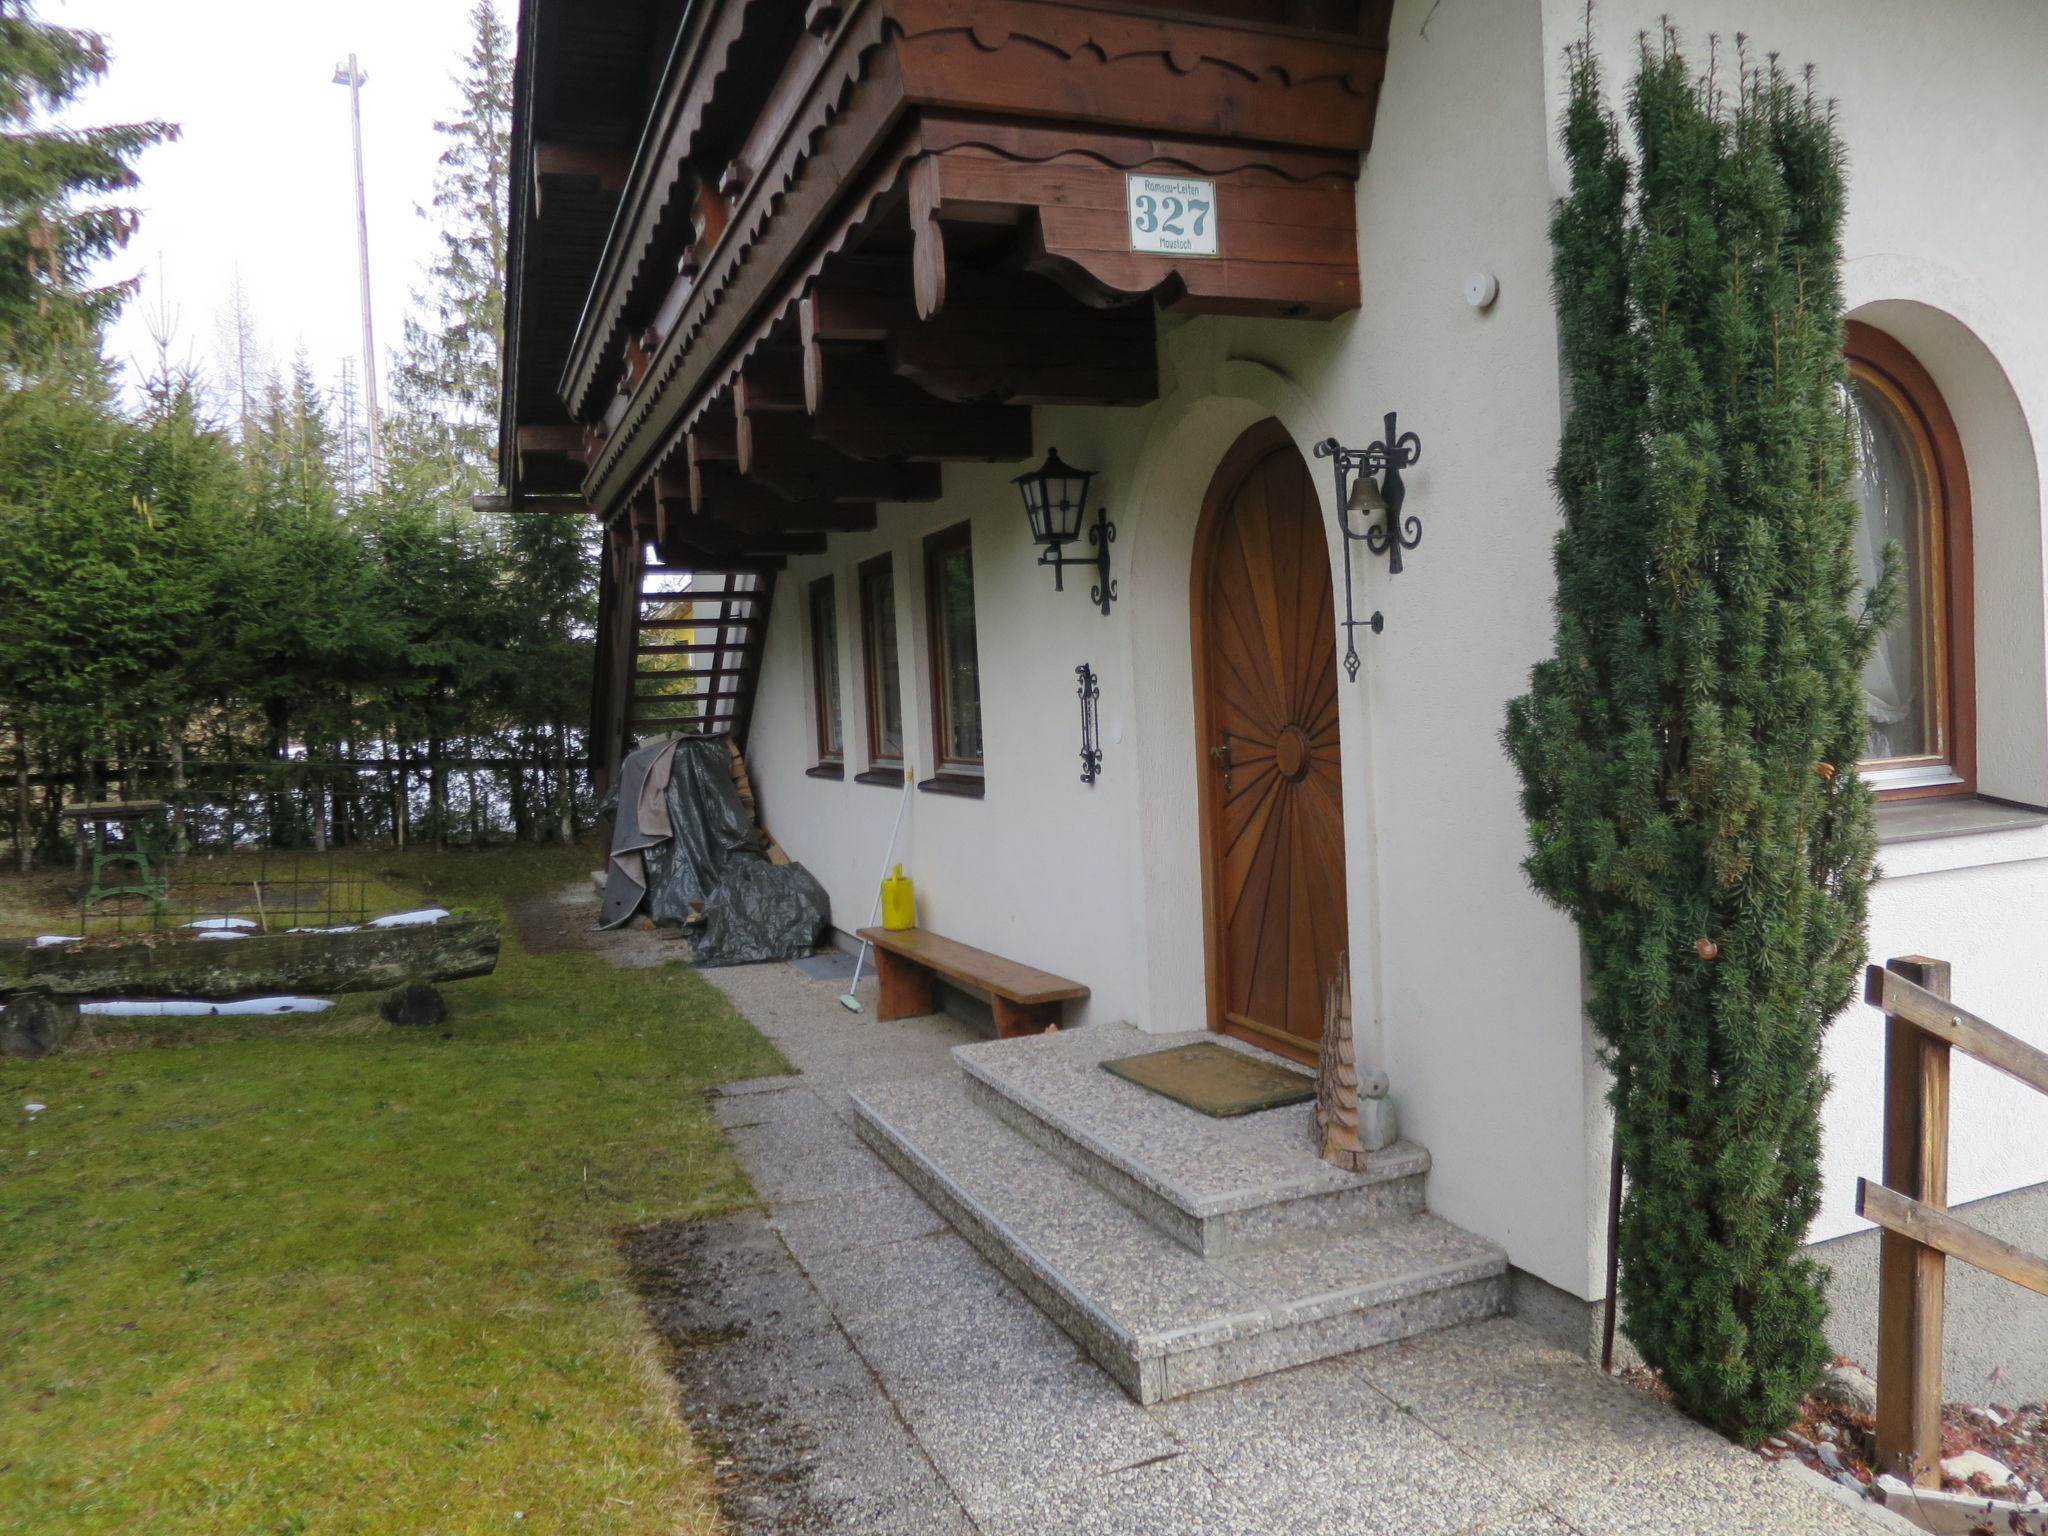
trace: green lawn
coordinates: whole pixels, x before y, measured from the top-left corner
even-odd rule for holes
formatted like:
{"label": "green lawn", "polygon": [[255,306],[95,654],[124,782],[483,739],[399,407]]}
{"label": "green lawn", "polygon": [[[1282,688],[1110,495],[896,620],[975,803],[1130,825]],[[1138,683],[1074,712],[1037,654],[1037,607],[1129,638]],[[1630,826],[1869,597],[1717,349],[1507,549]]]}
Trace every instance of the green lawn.
{"label": "green lawn", "polygon": [[[622,1277],[613,1234],[634,1222],[729,1211],[753,1196],[703,1103],[717,1081],[787,1070],[779,1055],[686,965],[623,972],[587,952],[529,956],[508,936],[497,975],[447,987],[453,1017],[434,1031],[389,1030],[363,998],[311,1022],[244,1020],[247,1036],[0,1063],[0,1531],[98,1532],[640,1533],[718,1529],[709,1469],[676,1421],[655,1349]],[[593,860],[589,850],[380,858],[399,891],[488,907],[501,889],[555,890]],[[31,1122],[20,1107],[32,1099],[50,1106]]]}

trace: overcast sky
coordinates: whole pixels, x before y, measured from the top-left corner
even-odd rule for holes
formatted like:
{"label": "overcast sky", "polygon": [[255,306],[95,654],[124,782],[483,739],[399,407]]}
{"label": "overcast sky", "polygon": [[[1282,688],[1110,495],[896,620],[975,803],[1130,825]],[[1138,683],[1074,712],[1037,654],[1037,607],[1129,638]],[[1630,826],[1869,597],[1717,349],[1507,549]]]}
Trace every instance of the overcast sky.
{"label": "overcast sky", "polygon": [[[148,321],[167,306],[175,330],[174,357],[196,361],[218,377],[220,320],[237,274],[263,346],[281,363],[302,345],[323,382],[333,383],[342,358],[360,353],[358,281],[347,88],[331,83],[337,64],[353,51],[369,79],[362,92],[374,310],[383,380],[408,301],[433,253],[433,231],[414,209],[429,205],[440,142],[431,125],[457,113],[454,75],[468,46],[468,0],[40,0],[42,19],[101,32],[113,58],[107,75],[66,117],[78,126],[161,118],[181,125],[182,139],[148,152],[140,159],[142,227],[127,251],[108,266],[112,275],[144,274],[144,289],[111,335],[110,356],[146,368],[155,355]],[[500,14],[511,19],[513,0],[498,0]]]}

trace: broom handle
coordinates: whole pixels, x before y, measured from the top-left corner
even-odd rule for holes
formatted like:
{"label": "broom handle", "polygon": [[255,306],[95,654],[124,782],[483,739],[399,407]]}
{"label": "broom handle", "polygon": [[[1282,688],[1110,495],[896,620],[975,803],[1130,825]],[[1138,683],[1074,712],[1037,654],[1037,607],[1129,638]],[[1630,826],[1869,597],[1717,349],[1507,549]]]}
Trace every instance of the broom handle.
{"label": "broom handle", "polygon": [[914,770],[906,763],[904,789],[899,798],[898,809],[882,864],[881,875],[876,884],[874,901],[871,909],[870,928],[879,919],[881,903],[881,880],[887,878],[893,858],[893,854],[914,776]]}
{"label": "broom handle", "polygon": [[[914,778],[914,768],[906,762],[904,785],[882,866],[881,877],[876,883],[869,927],[873,927],[879,919],[881,904],[881,879],[887,878],[900,828]],[[850,991],[856,993],[869,945],[867,940],[863,938]]]}

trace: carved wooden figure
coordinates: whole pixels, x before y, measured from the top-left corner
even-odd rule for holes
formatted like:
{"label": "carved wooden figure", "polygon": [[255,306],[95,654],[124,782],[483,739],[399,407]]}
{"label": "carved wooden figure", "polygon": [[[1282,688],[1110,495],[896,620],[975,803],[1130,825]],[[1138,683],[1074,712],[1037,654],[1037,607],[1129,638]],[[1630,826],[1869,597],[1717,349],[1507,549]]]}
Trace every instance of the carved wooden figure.
{"label": "carved wooden figure", "polygon": [[1325,991],[1325,1021],[1320,1048],[1313,1132],[1320,1158],[1349,1172],[1363,1171],[1371,1154],[1395,1142],[1398,1129],[1385,1073],[1360,1074],[1357,1064],[1347,951]]}
{"label": "carved wooden figure", "polygon": [[1363,1170],[1367,1156],[1358,1134],[1359,1081],[1353,1036],[1348,953],[1340,957],[1338,967],[1324,991],[1324,1024],[1319,1055],[1314,1131],[1320,1157],[1338,1167],[1354,1172]]}

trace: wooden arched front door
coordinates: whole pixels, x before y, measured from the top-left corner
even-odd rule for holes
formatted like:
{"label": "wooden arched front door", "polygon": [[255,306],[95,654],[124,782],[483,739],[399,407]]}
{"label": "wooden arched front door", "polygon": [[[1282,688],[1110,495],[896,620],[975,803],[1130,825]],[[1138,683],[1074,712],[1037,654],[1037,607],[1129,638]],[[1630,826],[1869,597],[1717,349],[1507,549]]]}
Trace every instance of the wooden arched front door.
{"label": "wooden arched front door", "polygon": [[1305,461],[1277,420],[1248,430],[1230,451],[1212,482],[1198,527],[1193,568],[1193,626],[1211,1027],[1302,1060],[1314,1061],[1322,1030],[1323,993],[1347,942],[1346,896],[1333,589],[1322,516]]}

